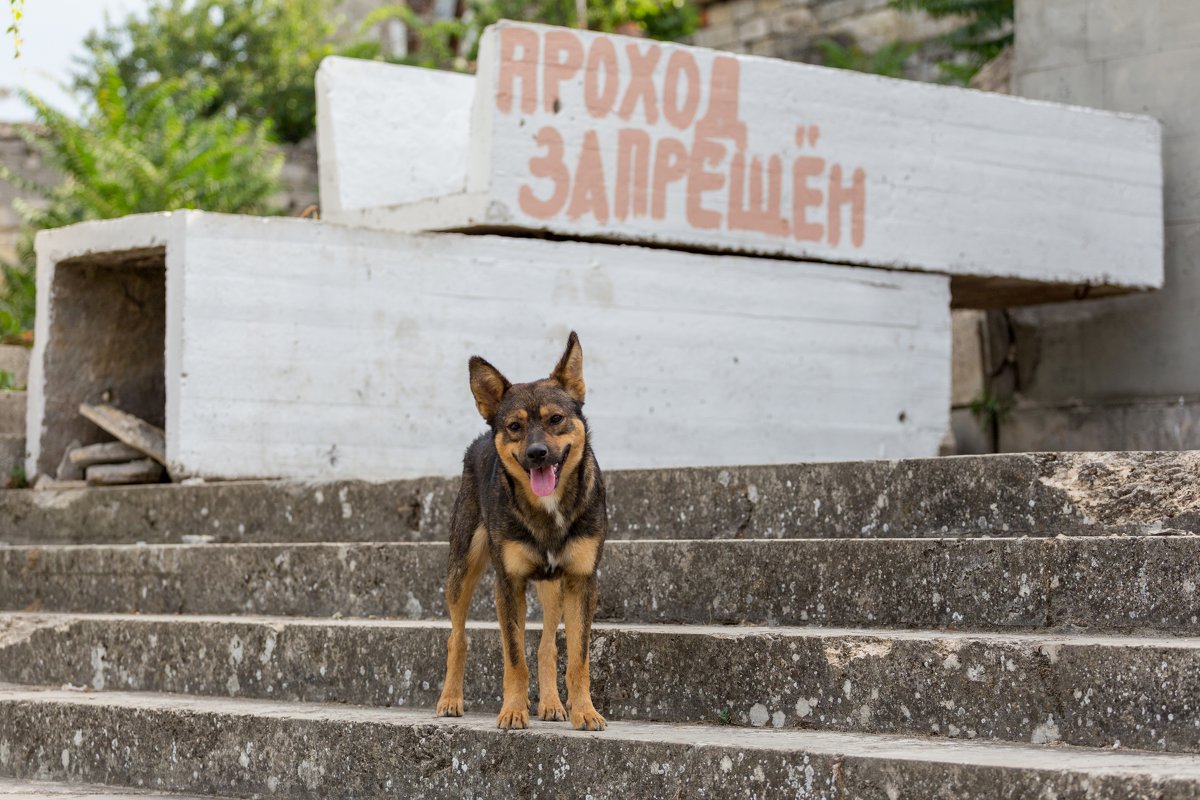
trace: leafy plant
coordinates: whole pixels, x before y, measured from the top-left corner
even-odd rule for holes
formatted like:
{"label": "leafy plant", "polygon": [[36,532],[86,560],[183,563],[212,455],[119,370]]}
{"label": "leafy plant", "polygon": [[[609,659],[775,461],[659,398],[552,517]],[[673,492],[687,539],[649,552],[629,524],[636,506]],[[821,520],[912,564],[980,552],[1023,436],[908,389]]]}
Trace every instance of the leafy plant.
{"label": "leafy plant", "polygon": [[16,465],[11,470],[8,479],[4,488],[13,489],[28,488],[28,483],[26,474],[23,465]]}
{"label": "leafy plant", "polygon": [[[394,3],[379,7],[363,21],[362,32],[387,19],[398,19],[416,34],[417,47],[397,61],[431,68],[466,70],[476,58],[479,39],[484,28],[502,19],[514,19],[563,26],[576,26],[577,18],[575,0],[468,0],[467,11],[460,19],[426,21],[404,3]],[[686,0],[618,0],[614,2],[588,1],[588,29],[610,33],[631,24],[648,37],[663,40],[677,40],[694,32],[699,22],[699,11]],[[464,54],[460,55],[459,43],[468,43]]]}
{"label": "leafy plant", "polygon": [[717,716],[717,722],[721,725],[731,725],[731,711],[728,709],[722,709]]}
{"label": "leafy plant", "polygon": [[11,35],[13,39],[14,53],[14,58],[19,58],[23,40],[20,35],[20,24],[23,16],[24,0],[9,0],[10,6],[10,17],[11,21],[5,30],[5,33]]}
{"label": "leafy plant", "polygon": [[0,298],[0,337],[13,338],[32,327],[34,309],[34,267],[33,234],[40,229],[54,228],[82,221],[117,217],[129,214],[190,208],[239,213],[268,213],[272,196],[277,193],[282,160],[269,139],[269,124],[222,115],[208,116],[217,88],[200,86],[182,79],[132,87],[125,85],[115,69],[108,69],[100,79],[82,121],[77,121],[26,92],[23,96],[34,110],[40,130],[19,127],[20,134],[62,180],[51,188],[34,184],[0,164],[0,178],[42,198],[42,204],[13,201],[25,224],[16,262],[0,264],[5,283]]}
{"label": "leafy plant", "polygon": [[75,86],[96,92],[109,65],[114,66],[123,84],[133,90],[166,80],[181,79],[216,88],[203,109],[209,116],[229,113],[253,121],[271,121],[274,135],[284,142],[298,142],[312,134],[315,124],[314,78],[319,61],[336,50],[330,40],[333,33],[333,0],[154,0],[142,16],[131,15],[118,24],[106,19],[104,29],[85,38],[86,56],[78,63]]}
{"label": "leafy plant", "polygon": [[899,41],[892,42],[873,52],[868,52],[856,45],[844,45],[830,37],[817,40],[816,45],[822,52],[826,66],[892,77],[903,77],[905,73],[905,65],[909,58],[921,48],[919,43]]}
{"label": "leafy plant", "polygon": [[1013,42],[1014,0],[891,0],[891,7],[907,11],[923,11],[935,19],[962,18],[963,23],[936,40],[954,50],[962,59],[939,62],[939,67],[947,81],[966,84],[980,68]]}
{"label": "leafy plant", "polygon": [[0,391],[10,391],[17,390],[20,388],[17,384],[15,374],[5,370],[0,370]]}

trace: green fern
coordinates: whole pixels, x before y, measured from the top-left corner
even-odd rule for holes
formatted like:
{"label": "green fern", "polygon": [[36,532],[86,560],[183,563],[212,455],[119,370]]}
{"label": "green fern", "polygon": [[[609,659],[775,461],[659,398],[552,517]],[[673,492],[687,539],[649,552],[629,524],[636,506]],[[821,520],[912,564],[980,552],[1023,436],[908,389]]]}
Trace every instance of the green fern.
{"label": "green fern", "polygon": [[1013,42],[1014,0],[891,0],[891,7],[906,11],[923,11],[936,19],[961,17],[964,22],[937,40],[957,52],[960,60],[942,62],[939,66],[945,79],[950,82],[966,84],[980,68]]}
{"label": "green fern", "polygon": [[32,328],[34,308],[34,232],[80,222],[146,212],[186,209],[258,214],[272,212],[270,197],[278,193],[282,158],[271,143],[268,123],[207,114],[217,90],[184,80],[170,80],[137,87],[125,86],[115,69],[109,69],[98,78],[83,121],[76,121],[28,92],[23,95],[40,124],[35,128],[19,128],[20,135],[63,180],[49,188],[26,180],[0,164],[0,179],[38,196],[40,203],[13,201],[25,224],[14,263],[0,263],[3,285],[0,295],[0,338],[15,338]]}

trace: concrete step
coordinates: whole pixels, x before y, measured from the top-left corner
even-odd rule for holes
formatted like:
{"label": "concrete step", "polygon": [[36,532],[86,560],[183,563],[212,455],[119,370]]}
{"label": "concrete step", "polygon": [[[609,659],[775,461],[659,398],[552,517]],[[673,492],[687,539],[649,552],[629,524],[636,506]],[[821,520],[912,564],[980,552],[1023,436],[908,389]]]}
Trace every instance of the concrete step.
{"label": "concrete step", "polygon": [[[1136,534],[1172,529],[1200,533],[1200,453],[1058,453],[727,468],[650,470],[606,473],[612,539],[905,537]],[[0,541],[12,543],[224,542],[445,541],[458,477],[371,483],[351,481],[311,484],[268,482],[0,493]]]}
{"label": "concrete step", "polygon": [[1180,800],[1200,793],[1200,756],[1188,755],[803,731],[749,730],[729,727],[613,721],[604,733],[574,732],[567,724],[536,721],[524,732],[498,732],[491,715],[469,715],[457,720],[435,719],[426,711],[118,692],[89,693],[0,687],[0,773],[20,778],[35,774],[49,778],[131,784],[151,783],[163,789],[249,797],[268,794],[287,797],[672,797],[757,798],[796,796],[819,798],[953,797],[965,800],[1031,797]]}
{"label": "concrete step", "polygon": [[[921,735],[1189,752],[1200,752],[1200,639],[1051,634],[984,634],[866,629],[597,625],[592,648],[593,698],[608,719],[722,723],[745,726]],[[379,706],[434,707],[441,688],[449,623],[269,618],[7,614],[0,617],[0,680],[12,683]],[[502,663],[496,625],[472,624],[465,696],[470,710],[496,713],[500,706]],[[535,665],[539,625],[530,625],[526,643],[530,665]],[[534,674],[529,693],[535,704],[538,692]]]}
{"label": "concrete step", "polygon": [[[1006,629],[1069,628],[1195,632],[1200,628],[1200,536],[979,539],[633,541],[608,543],[600,567],[599,620],[635,622]],[[240,614],[425,618],[445,618],[443,583],[446,566],[446,544],[382,544],[312,545],[187,545],[0,547],[0,610]],[[484,577],[471,610],[475,619],[494,619],[490,577]]]}
{"label": "concrete step", "polygon": [[66,783],[35,780],[20,780],[0,778],[0,797],[29,798],[52,798],[56,800],[74,800],[79,797],[89,800],[221,800],[215,796],[184,795],[176,793],[167,793],[129,788],[122,788],[91,784]]}

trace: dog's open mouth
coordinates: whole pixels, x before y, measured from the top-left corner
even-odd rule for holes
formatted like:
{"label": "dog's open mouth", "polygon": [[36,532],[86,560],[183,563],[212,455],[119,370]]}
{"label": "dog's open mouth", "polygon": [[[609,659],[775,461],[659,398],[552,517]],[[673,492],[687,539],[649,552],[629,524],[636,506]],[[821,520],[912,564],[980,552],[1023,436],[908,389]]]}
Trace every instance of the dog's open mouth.
{"label": "dog's open mouth", "polygon": [[569,445],[564,451],[562,457],[558,463],[529,469],[532,492],[539,497],[546,497],[551,495],[555,489],[560,468],[565,461],[570,449]]}

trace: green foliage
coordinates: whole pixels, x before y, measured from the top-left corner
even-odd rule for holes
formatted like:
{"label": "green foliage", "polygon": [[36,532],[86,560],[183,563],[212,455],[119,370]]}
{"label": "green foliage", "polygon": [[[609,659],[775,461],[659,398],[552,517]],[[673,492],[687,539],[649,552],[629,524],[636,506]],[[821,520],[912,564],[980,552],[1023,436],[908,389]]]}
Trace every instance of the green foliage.
{"label": "green foliage", "polygon": [[11,21],[5,30],[5,33],[11,35],[13,40],[14,54],[14,58],[19,58],[22,44],[22,39],[20,35],[20,24],[23,16],[24,0],[9,0],[10,6],[10,17]]}
{"label": "green foliage", "polygon": [[10,472],[8,480],[4,488],[15,489],[28,488],[28,483],[26,474],[23,465],[18,465],[13,467]]}
{"label": "green foliage", "polygon": [[720,725],[731,725],[731,711],[728,709],[723,709],[718,713],[717,722]]}
{"label": "green foliage", "polygon": [[[575,0],[468,0],[468,11],[461,19],[425,21],[404,3],[393,3],[376,9],[363,21],[362,32],[387,19],[398,19],[417,34],[417,48],[398,60],[404,63],[433,68],[464,70],[476,59],[478,42],[484,28],[502,19],[510,19],[573,27],[577,22]],[[677,40],[695,31],[699,22],[699,11],[686,0],[618,0],[614,2],[588,1],[588,29],[612,33],[631,25],[652,39]],[[460,42],[472,43],[464,57],[458,55]]]}
{"label": "green foliage", "polygon": [[898,41],[890,43],[870,54],[856,45],[846,46],[831,38],[823,38],[815,43],[824,56],[825,66],[893,77],[903,77],[905,73],[905,65],[908,60],[921,46],[917,43]]}
{"label": "green foliage", "polygon": [[96,92],[108,65],[114,65],[123,84],[136,90],[166,79],[181,79],[215,88],[204,111],[210,115],[229,113],[254,121],[271,121],[274,134],[284,142],[298,142],[312,134],[315,124],[314,76],[320,60],[335,51],[331,43],[333,0],[154,0],[143,16],[130,16],[118,25],[107,19],[104,30],[90,34],[84,41],[88,55],[77,65],[76,86]]}
{"label": "green foliage", "polygon": [[128,88],[112,68],[102,76],[83,120],[79,122],[29,94],[23,95],[34,110],[42,132],[19,128],[24,139],[63,180],[51,188],[30,183],[0,164],[0,178],[42,198],[42,204],[14,203],[27,226],[18,247],[19,263],[2,265],[4,288],[0,300],[0,337],[15,337],[32,326],[34,306],[34,261],[32,244],[34,231],[90,220],[111,218],[137,213],[181,209],[200,209],[238,213],[265,213],[270,211],[269,198],[279,191],[278,174],[283,162],[268,138],[269,125],[224,115],[208,116],[217,87],[199,87],[182,80],[167,80],[149,85]]}
{"label": "green foliage", "polygon": [[8,371],[0,370],[0,391],[11,391],[21,389],[17,384],[16,379],[14,374]]}
{"label": "green foliage", "polygon": [[923,11],[936,19],[959,17],[963,23],[937,40],[956,51],[962,61],[943,61],[939,66],[947,81],[966,84],[980,68],[1013,42],[1014,0],[891,0],[892,7],[907,11]]}
{"label": "green foliage", "polygon": [[983,389],[969,402],[969,408],[980,424],[990,428],[1002,424],[1008,417],[1015,406],[1014,400],[1010,397],[1000,397],[988,389]]}

